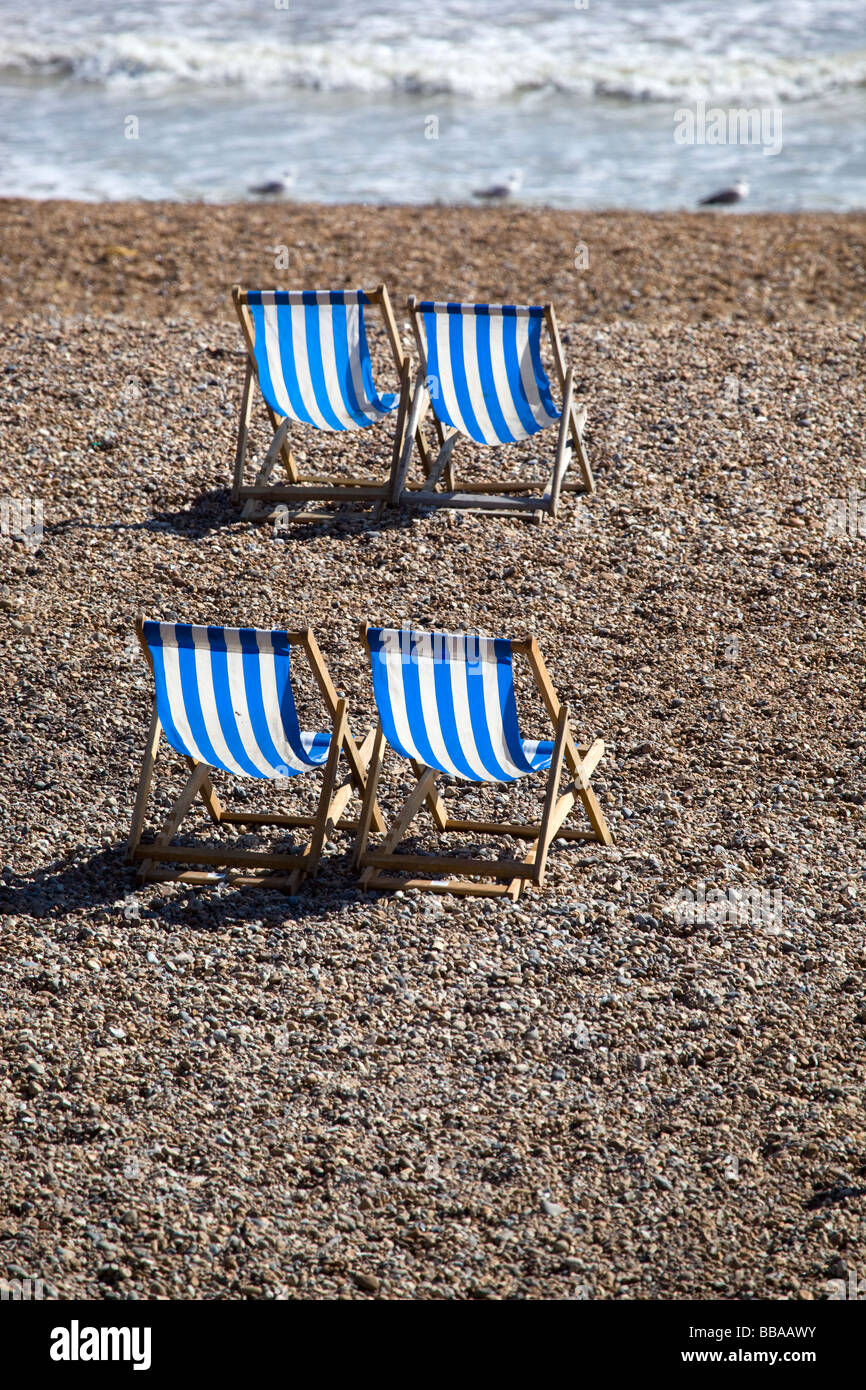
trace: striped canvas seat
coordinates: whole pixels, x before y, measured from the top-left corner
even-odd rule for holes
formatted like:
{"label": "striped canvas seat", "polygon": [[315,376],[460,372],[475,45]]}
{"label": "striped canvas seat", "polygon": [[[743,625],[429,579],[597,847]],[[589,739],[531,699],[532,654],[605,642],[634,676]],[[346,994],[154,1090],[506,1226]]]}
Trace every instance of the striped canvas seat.
{"label": "striped canvas seat", "polygon": [[201,763],[239,775],[260,778],[288,777],[323,766],[328,756],[331,733],[301,733],[290,680],[290,644],[287,632],[154,622],[143,623],[143,634],[153,665],[158,716],[171,748]]}
{"label": "striped canvas seat", "polygon": [[539,306],[491,305],[425,301],[418,305],[426,340],[427,382],[432,409],[440,421],[480,444],[499,445],[527,439],[561,418],[552,399],[550,384],[541,361],[541,334],[545,310]]}
{"label": "striped canvas seat", "polygon": [[364,319],[364,305],[370,301],[364,291],[271,291],[248,291],[246,298],[254,329],[254,354],[259,384],[265,400],[277,416],[310,425],[325,431],[348,431],[366,427],[388,416],[397,406],[398,398],[395,394],[378,395],[374,386]]}
{"label": "striped canvas seat", "polygon": [[395,752],[458,779],[479,782],[508,782],[550,767],[554,743],[524,740],[518,728],[510,641],[504,639],[370,627],[366,632],[371,656],[374,694],[385,739]]}

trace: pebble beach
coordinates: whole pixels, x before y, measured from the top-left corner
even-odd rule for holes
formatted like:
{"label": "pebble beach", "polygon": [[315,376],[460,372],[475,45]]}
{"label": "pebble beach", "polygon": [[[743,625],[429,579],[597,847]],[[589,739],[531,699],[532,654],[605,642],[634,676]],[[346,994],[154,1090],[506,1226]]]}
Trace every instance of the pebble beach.
{"label": "pebble beach", "polygon": [[[866,214],[583,214],[531,208],[5,202],[0,207],[0,494],[41,503],[42,536],[0,535],[0,1175],[0,1279],[42,1278],[50,1297],[98,1299],[824,1299],[856,1264],[866,1186],[866,857],[863,699],[866,580]],[[359,890],[345,833],[330,840],[319,874],[292,898],[274,890],[138,883],[124,852],[153,693],[133,628],[136,613],[167,620],[313,629],[359,740],[375,721],[360,622],[535,637],[578,734],[607,744],[593,782],[615,844],[555,844],[545,887],[514,902]],[[229,494],[245,356],[230,287],[370,288],[385,280],[408,350],[407,296],[554,304],[582,403],[597,494],[567,494],[559,519],[539,525],[471,514],[343,511],[284,531],[242,519]],[[387,463],[390,438],[369,433],[302,443],[299,457],[327,471]],[[444,794],[473,814],[537,818],[540,781]],[[773,911],[679,914],[673,904],[721,897],[773,904]],[[526,680],[517,691],[524,735],[551,736]],[[154,813],[178,794],[177,759],[162,753]],[[370,319],[376,381],[394,389],[384,332]],[[382,808],[394,810],[408,789],[395,758],[383,779]],[[308,729],[323,728],[312,682],[299,703]],[[260,788],[221,781],[220,794],[252,799]],[[283,794],[312,806],[318,780]]]}

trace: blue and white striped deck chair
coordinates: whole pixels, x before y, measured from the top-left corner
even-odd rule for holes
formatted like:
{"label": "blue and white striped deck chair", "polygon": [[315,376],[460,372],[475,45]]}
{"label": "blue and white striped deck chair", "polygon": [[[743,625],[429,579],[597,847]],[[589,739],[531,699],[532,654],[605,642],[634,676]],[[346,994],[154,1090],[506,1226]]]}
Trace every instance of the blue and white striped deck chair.
{"label": "blue and white striped deck chair", "polygon": [[[601,739],[579,748],[571,733],[566,706],[558,701],[534,637],[523,641],[466,635],[364,627],[363,640],[371,660],[373,689],[379,717],[369,767],[354,853],[364,884],[372,888],[419,887],[441,892],[519,896],[528,881],[542,886],[550,847],[554,839],[594,839],[610,845],[611,835],[588,779],[605,750]],[[546,773],[545,801],[539,824],[497,823],[452,818],[434,784],[441,774],[460,782],[508,784],[537,773]],[[425,802],[439,831],[531,839],[532,847],[524,858],[500,860],[398,852],[397,846]],[[367,848],[385,746],[412,765],[416,780],[414,788],[377,848]],[[519,729],[514,688],[513,656],[527,655],[533,678],[553,726],[553,740],[524,740]],[[589,817],[591,830],[564,829],[564,821],[580,799]],[[564,763],[571,778],[567,789],[558,793]],[[434,875],[433,879],[412,877],[416,870]]]}
{"label": "blue and white striped deck chair", "polygon": [[[232,498],[245,503],[244,514],[255,517],[271,516],[276,504],[288,519],[289,505],[313,501],[380,503],[388,498],[398,462],[409,392],[409,362],[402,347],[385,285],[373,290],[329,291],[233,290],[233,299],[247,346],[248,357],[237,443]],[[396,429],[387,478],[301,477],[289,443],[289,430],[308,428],[329,433],[359,431],[396,417]],[[364,314],[371,309],[381,312],[399,381],[398,393],[379,394],[374,383]],[[257,381],[274,434],[253,485],[243,484],[254,388]],[[289,481],[271,483],[272,472],[281,458]]]}
{"label": "blue and white striped deck chair", "polygon": [[[135,628],[154,679],[155,700],[128,843],[128,858],[138,861],[141,878],[171,878],[189,882],[210,882],[226,876],[197,866],[226,866],[237,880],[294,889],[302,877],[315,872],[327,835],[339,824],[354,789],[362,794],[374,731],[358,749],[347,726],[345,700],[338,699],[311,629],[289,632],[138,620]],[[238,777],[273,781],[282,788],[285,780],[319,769],[325,775],[315,815],[296,815],[225,809],[211,779],[215,770]],[[303,827],[312,834],[300,853],[263,853],[230,845],[172,844],[184,817],[200,795],[214,824],[227,827]],[[161,734],[192,771],[155,839],[141,843],[147,805]],[[329,715],[330,730],[307,734],[300,729],[291,681],[291,648],[299,648],[308,661]],[[336,782],[341,752],[348,761],[348,778],[337,788]]]}
{"label": "blue and white striped deck chair", "polygon": [[[553,307],[422,301],[410,297],[408,304],[421,362],[394,487],[400,500],[535,516],[557,515],[562,490],[596,490],[582,438],[587,412],[573,401],[573,369],[566,366]],[[485,448],[523,443],[554,424],[557,428],[557,445],[550,479],[471,480],[456,490],[452,452],[460,435]],[[404,491],[413,442],[429,405],[432,409],[440,448],[421,491]],[[556,373],[563,397],[561,410],[554,402],[541,351],[543,329],[548,334]],[[581,482],[566,482],[565,475],[571,458],[569,439],[581,473]],[[435,492],[444,472],[447,492]],[[536,496],[520,497],[520,492],[535,492]]]}

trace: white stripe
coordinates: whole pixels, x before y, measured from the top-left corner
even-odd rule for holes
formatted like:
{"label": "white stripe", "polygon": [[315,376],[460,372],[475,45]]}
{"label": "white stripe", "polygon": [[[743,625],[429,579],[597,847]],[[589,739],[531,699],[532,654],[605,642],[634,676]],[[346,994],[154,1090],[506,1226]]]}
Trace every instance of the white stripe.
{"label": "white stripe", "polygon": [[277,307],[272,305],[267,307],[263,306],[264,331],[265,335],[265,351],[275,399],[283,415],[297,420],[298,418],[291,406],[282,369],[279,336],[279,317]]}
{"label": "white stripe", "polygon": [[504,345],[504,319],[501,315],[491,319],[490,346],[492,368],[498,402],[506,423],[515,440],[529,437],[515,405],[509,382]]}
{"label": "white stripe", "polygon": [[219,761],[229,770],[239,775],[249,775],[233,756],[225,740],[218,715],[213,681],[212,656],[206,632],[200,627],[192,631],[196,680],[205,728],[212,747]]}
{"label": "white stripe", "polygon": [[480,375],[477,336],[478,315],[462,315],[463,332],[462,336],[463,356],[468,393],[475,417],[485,442],[492,445],[500,442],[497,432],[494,428],[484,400]]}
{"label": "white stripe", "polygon": [[197,761],[211,764],[199,748],[193,736],[186,714],[179,668],[179,654],[174,624],[159,623],[165,681],[172,721],[188,754]]}
{"label": "white stripe", "polygon": [[428,634],[423,634],[416,644],[413,655],[417,661],[418,667],[420,697],[424,723],[424,728],[433,756],[451,776],[465,777],[464,773],[454,763],[448,751],[441,729],[435,685],[435,660],[432,648],[432,637]]}
{"label": "white stripe", "polygon": [[[263,705],[267,726],[278,757],[282,759],[283,765],[298,771],[308,770],[308,765],[301,759],[288,742],[282,720],[276,676],[275,655],[269,633],[257,630],[256,637],[259,654]],[[275,770],[273,775],[278,775]]]}
{"label": "white stripe", "polygon": [[333,427],[326,421],[318,406],[313,385],[306,339],[306,326],[305,322],[306,306],[293,304],[290,309],[291,316],[293,347],[293,358],[302,402],[314,424],[319,428],[330,431]]}

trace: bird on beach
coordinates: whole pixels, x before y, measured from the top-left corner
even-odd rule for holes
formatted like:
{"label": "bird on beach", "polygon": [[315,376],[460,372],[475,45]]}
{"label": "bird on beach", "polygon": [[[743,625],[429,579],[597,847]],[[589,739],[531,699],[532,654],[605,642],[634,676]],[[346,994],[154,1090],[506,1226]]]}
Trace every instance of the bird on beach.
{"label": "bird on beach", "polygon": [[491,185],[485,188],[474,190],[473,196],[477,198],[492,201],[503,201],[515,195],[521,188],[523,181],[523,170],[513,170],[507,177],[504,182]]}
{"label": "bird on beach", "polygon": [[283,171],[279,179],[268,180],[248,188],[249,193],[258,197],[276,197],[288,192],[295,182],[296,170],[292,167]]}
{"label": "bird on beach", "polygon": [[747,179],[739,178],[730,186],[723,188],[708,196],[699,200],[699,205],[733,205],[743,201],[749,194],[749,185]]}

